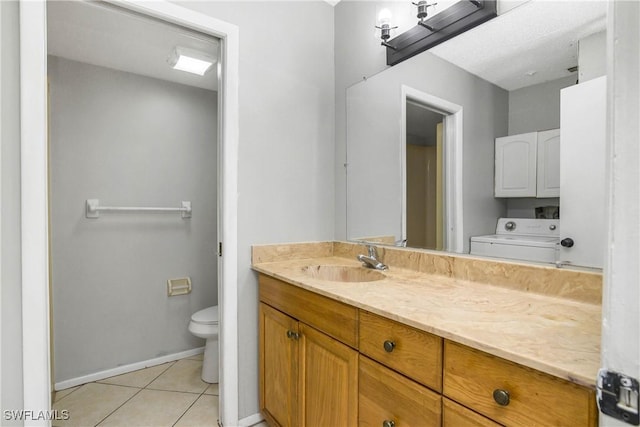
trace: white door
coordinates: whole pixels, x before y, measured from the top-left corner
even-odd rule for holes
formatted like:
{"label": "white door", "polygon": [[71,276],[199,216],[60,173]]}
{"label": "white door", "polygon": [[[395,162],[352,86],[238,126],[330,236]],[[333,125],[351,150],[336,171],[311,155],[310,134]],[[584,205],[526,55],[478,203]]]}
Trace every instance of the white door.
{"label": "white door", "polygon": [[606,77],[601,77],[581,84],[566,88],[561,91],[561,129],[560,216],[560,224],[561,244],[559,261],[573,265],[602,268],[604,259],[605,235],[605,182],[606,144]]}

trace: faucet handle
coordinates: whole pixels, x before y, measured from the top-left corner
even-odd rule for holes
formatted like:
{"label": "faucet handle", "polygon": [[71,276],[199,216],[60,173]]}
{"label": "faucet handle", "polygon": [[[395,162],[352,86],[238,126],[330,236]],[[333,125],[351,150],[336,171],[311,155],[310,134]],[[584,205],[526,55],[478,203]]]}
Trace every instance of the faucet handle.
{"label": "faucet handle", "polygon": [[378,256],[376,247],[373,245],[367,245],[367,246],[369,257],[376,259],[377,259],[377,255]]}

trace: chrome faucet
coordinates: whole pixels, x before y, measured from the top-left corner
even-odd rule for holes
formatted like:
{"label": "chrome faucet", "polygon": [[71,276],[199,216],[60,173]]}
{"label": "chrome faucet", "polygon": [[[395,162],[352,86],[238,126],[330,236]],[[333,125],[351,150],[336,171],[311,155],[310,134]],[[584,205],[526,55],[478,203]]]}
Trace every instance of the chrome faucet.
{"label": "chrome faucet", "polygon": [[388,266],[382,263],[378,258],[377,250],[375,246],[371,245],[366,245],[368,252],[368,256],[361,254],[357,256],[357,259],[362,262],[365,267],[380,270],[387,270]]}

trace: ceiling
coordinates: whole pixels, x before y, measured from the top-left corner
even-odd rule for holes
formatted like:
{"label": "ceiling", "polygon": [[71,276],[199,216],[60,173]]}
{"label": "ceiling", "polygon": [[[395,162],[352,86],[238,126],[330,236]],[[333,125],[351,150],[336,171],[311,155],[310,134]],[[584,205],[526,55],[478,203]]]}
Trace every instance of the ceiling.
{"label": "ceiling", "polygon": [[607,2],[602,0],[567,0],[563,1],[545,0],[531,0],[511,9],[483,24],[431,49],[431,53],[509,91],[568,76],[572,74],[566,69],[578,65],[578,40],[606,29],[606,20]]}
{"label": "ceiling", "polygon": [[[572,75],[566,69],[578,65],[578,40],[606,29],[607,2],[602,0],[498,0],[500,16],[429,50],[433,54],[507,90],[513,90]],[[165,61],[175,45],[202,51],[217,57],[219,44],[216,38],[121,11],[98,2],[50,1],[48,5],[48,48],[50,54],[74,60],[217,91],[217,75],[215,67],[203,77],[171,69]]]}
{"label": "ceiling", "polygon": [[48,47],[49,54],[73,60],[206,89],[217,90],[218,77],[216,64],[204,77],[172,69],[167,62],[167,58],[175,46],[182,46],[204,52],[213,57],[218,58],[219,43],[218,39],[186,29],[126,12],[114,7],[95,2],[61,1],[49,1],[47,5]]}

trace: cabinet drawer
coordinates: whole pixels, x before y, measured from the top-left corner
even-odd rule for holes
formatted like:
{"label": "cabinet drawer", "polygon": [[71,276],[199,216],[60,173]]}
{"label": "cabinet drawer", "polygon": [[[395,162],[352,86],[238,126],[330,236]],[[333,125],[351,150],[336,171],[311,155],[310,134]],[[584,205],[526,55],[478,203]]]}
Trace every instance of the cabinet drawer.
{"label": "cabinet drawer", "polygon": [[443,427],[501,427],[501,425],[496,423],[489,419],[470,410],[465,407],[454,402],[446,398],[443,398]]}
{"label": "cabinet drawer", "polygon": [[[500,423],[511,426],[596,426],[597,416],[595,396],[593,391],[577,385],[470,348],[445,340],[444,350],[445,356],[443,394],[448,397]],[[509,398],[506,406],[499,405],[493,397],[495,391],[507,391]]]}
{"label": "cabinet drawer", "polygon": [[364,311],[360,311],[359,334],[359,346],[360,352],[401,373],[437,391],[441,391],[442,385],[442,338],[402,324]]}
{"label": "cabinet drawer", "polygon": [[422,426],[441,426],[441,397],[434,392],[379,364],[364,356],[360,355],[359,360],[359,391],[358,396],[359,408],[359,426],[381,427],[385,421],[393,421],[396,427]]}
{"label": "cabinet drawer", "polygon": [[352,347],[357,348],[358,341],[357,336],[358,309],[353,307],[284,282],[261,274],[259,278],[259,296],[261,301],[327,334]]}

